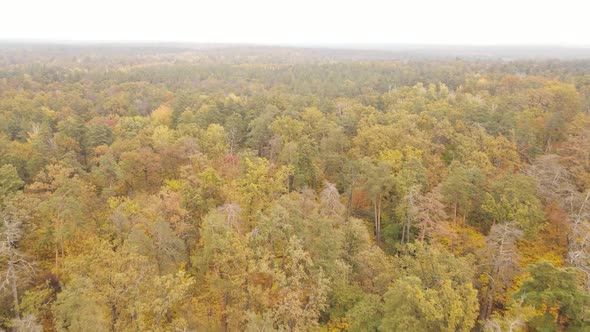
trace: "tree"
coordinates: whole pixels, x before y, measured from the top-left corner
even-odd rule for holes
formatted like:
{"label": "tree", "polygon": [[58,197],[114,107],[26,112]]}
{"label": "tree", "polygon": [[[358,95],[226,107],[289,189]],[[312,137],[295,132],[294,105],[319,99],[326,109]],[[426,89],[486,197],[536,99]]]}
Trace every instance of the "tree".
{"label": "tree", "polygon": [[402,222],[402,233],[401,240],[402,244],[410,242],[413,227],[418,214],[417,197],[421,196],[421,189],[425,184],[425,175],[426,171],[422,164],[422,160],[420,156],[422,152],[407,147],[403,152],[403,160],[399,169],[394,176],[393,180],[394,184],[394,189],[398,197],[402,200],[397,207],[397,214]]}
{"label": "tree", "polygon": [[96,165],[93,165],[91,173],[93,177],[93,181],[97,186],[98,188],[102,189],[103,194],[108,196],[116,193],[121,186],[121,181],[123,178],[123,173],[113,154],[108,152],[97,158]]}
{"label": "tree", "polygon": [[90,326],[96,331],[109,331],[108,310],[109,309],[96,303],[104,300],[100,293],[93,292],[94,287],[89,279],[77,279],[73,281],[58,295],[55,308],[56,318],[56,326],[59,331],[69,331],[82,330]]}
{"label": "tree", "polygon": [[418,194],[416,198],[416,212],[417,226],[420,230],[418,240],[423,241],[427,238],[431,238],[437,235],[444,235],[448,233],[448,226],[444,223],[447,218],[447,216],[440,192],[440,187],[437,187],[431,191],[425,194]]}
{"label": "tree", "polygon": [[278,135],[286,142],[294,141],[298,141],[300,138],[304,128],[304,123],[290,117],[286,116],[281,116],[272,122],[271,127],[272,131],[277,135]]}
{"label": "tree", "polygon": [[126,197],[112,198],[109,202],[113,211],[111,215],[113,237],[118,237],[117,243],[131,245],[132,249],[151,259],[156,263],[157,271],[159,276],[175,270],[181,261],[187,262],[190,258],[185,256],[184,240],[188,238],[191,226],[188,222],[186,210],[180,207],[179,196],[168,189],[164,189],[157,194],[146,197],[141,195],[137,200],[131,200]]}
{"label": "tree", "polygon": [[585,194],[578,191],[572,183],[572,176],[570,172],[560,164],[559,156],[553,155],[546,155],[539,158],[525,171],[537,181],[537,190],[547,200],[555,202],[566,212],[570,226],[568,234],[568,262],[586,274],[586,289],[590,289],[590,245],[589,241],[590,237],[590,190]]}
{"label": "tree", "polygon": [[[445,280],[442,284],[440,289],[430,289],[424,286],[418,277],[405,277],[395,282],[384,297],[383,318],[379,330],[388,331],[399,331],[403,330],[412,331],[470,331],[473,326],[477,304],[475,289],[466,289],[461,293],[451,288],[451,280]],[[465,303],[465,299],[470,300]]]}
{"label": "tree", "polygon": [[507,175],[495,181],[491,187],[491,193],[488,193],[485,200],[482,205],[482,209],[489,214],[488,219],[494,223],[502,223],[513,222],[521,229],[531,236],[535,235],[544,225],[544,214],[542,210],[542,205],[536,194],[534,183],[530,177],[520,174],[514,175]]}
{"label": "tree", "polygon": [[155,153],[151,148],[142,148],[122,153],[120,155],[119,165],[124,175],[124,179],[127,187],[131,191],[149,190],[153,191],[159,188],[163,179],[162,159],[160,155]]}
{"label": "tree", "polygon": [[50,165],[37,176],[37,181],[29,186],[28,190],[36,192],[43,201],[37,209],[46,220],[42,227],[42,235],[45,239],[54,249],[54,262],[55,274],[59,275],[60,269],[59,260],[65,257],[66,242],[78,234],[78,230],[90,226],[82,221],[87,220],[94,193],[94,188],[81,179],[72,169],[58,165]]}
{"label": "tree", "polygon": [[566,140],[560,147],[558,151],[561,161],[567,168],[572,175],[575,183],[578,188],[590,188],[590,116],[587,114],[579,114],[570,124],[567,130],[568,136]]}
{"label": "tree", "polygon": [[[493,225],[487,238],[486,259],[487,263],[484,268],[488,271],[484,272],[486,285],[485,290],[480,292],[481,302],[479,320],[487,320],[490,316],[494,307],[494,303],[497,293],[503,293],[507,287],[506,283],[510,282],[515,273],[519,257],[518,255],[517,242],[524,234],[514,223],[502,223]],[[500,289],[504,286],[504,290]]]}
{"label": "tree", "polygon": [[198,274],[206,284],[202,295],[209,308],[209,315],[214,315],[214,321],[209,323],[207,328],[214,328],[224,331],[240,329],[244,322],[244,308],[248,309],[248,295],[247,290],[248,274],[251,263],[248,259],[253,256],[243,234],[243,221],[237,213],[233,213],[234,209],[227,206],[224,208],[219,208],[209,213],[205,218],[202,229],[202,247],[195,259],[195,265]]}
{"label": "tree", "polygon": [[524,298],[524,305],[530,305],[545,312],[529,320],[529,325],[536,330],[542,331],[546,331],[550,329],[582,330],[590,324],[587,317],[590,301],[590,296],[582,290],[577,281],[575,269],[569,268],[558,268],[546,261],[543,261],[529,266],[528,270],[530,274],[530,278],[524,281],[517,292],[513,296]]}
{"label": "tree", "polygon": [[0,166],[0,207],[4,206],[4,201],[14,194],[17,190],[21,189],[24,184],[22,180],[19,176],[17,170],[13,165],[8,164]]}
{"label": "tree", "polygon": [[[450,167],[450,173],[442,183],[441,192],[446,202],[452,205],[452,210],[454,234],[456,234],[458,226],[458,221],[460,214],[464,218],[469,214],[476,203],[483,187],[483,176],[480,170],[475,167],[466,167],[457,163],[453,163]],[[450,247],[454,248],[456,235],[454,235]]]}
{"label": "tree", "polygon": [[151,116],[152,121],[156,126],[160,125],[162,126],[171,127],[172,125],[172,110],[169,105],[163,104],[162,104],[152,112],[150,116]]}
{"label": "tree", "polygon": [[289,241],[285,254],[287,258],[285,261],[285,266],[277,276],[279,283],[285,286],[280,295],[280,299],[273,311],[273,315],[277,322],[278,328],[285,328],[289,330],[308,330],[317,326],[317,320],[320,314],[327,306],[327,302],[328,280],[324,278],[322,271],[314,275],[311,270],[313,266],[313,262],[310,256],[303,249],[300,242],[296,237],[292,237]]}
{"label": "tree", "polygon": [[570,203],[572,208],[570,216],[573,225],[571,229],[571,232],[568,236],[569,249],[568,252],[568,262],[586,274],[586,289],[590,291],[590,205],[590,190],[585,194],[587,195],[572,194]]}
{"label": "tree", "polygon": [[328,216],[338,217],[343,215],[344,206],[340,200],[340,196],[338,190],[334,184],[328,182],[324,185],[324,189],[321,191],[320,198],[321,209],[322,213]]}
{"label": "tree", "polygon": [[155,268],[148,259],[131,251],[129,246],[121,246],[115,250],[108,243],[95,239],[88,239],[86,243],[87,251],[74,258],[69,258],[65,263],[69,275],[63,291],[58,295],[55,305],[56,323],[59,330],[71,330],[86,329],[91,323],[93,329],[99,331],[134,330],[147,328],[158,331],[186,328],[186,321],[179,317],[179,313],[191,287],[194,283],[194,279],[181,270],[175,273],[159,276],[155,274]]}
{"label": "tree", "polygon": [[113,142],[113,135],[111,127],[107,124],[103,123],[98,123],[89,127],[88,131],[86,134],[87,149],[91,149],[101,145],[108,146]]}
{"label": "tree", "polygon": [[4,203],[4,206],[0,206],[0,217],[3,223],[0,228],[0,261],[2,265],[7,264],[0,271],[0,291],[8,289],[12,296],[13,308],[15,319],[21,319],[21,314],[19,304],[19,295],[18,291],[19,285],[27,281],[34,273],[34,268],[30,258],[23,254],[19,248],[19,241],[23,238],[24,226],[24,222],[29,218],[25,211],[21,210],[10,201]]}
{"label": "tree", "polygon": [[373,203],[374,229],[375,239],[378,247],[381,245],[381,231],[382,209],[382,205],[384,198],[387,194],[392,184],[392,182],[389,165],[383,162],[378,163],[365,159],[362,167],[365,179],[365,187],[367,192]]}
{"label": "tree", "polygon": [[522,332],[526,331],[527,325],[527,321],[536,314],[535,309],[529,306],[524,305],[524,298],[521,296],[510,303],[509,310],[503,314],[494,314],[490,319],[486,320],[483,326],[483,330],[487,332],[501,332],[505,331],[516,332]]}
{"label": "tree", "polygon": [[223,126],[216,124],[210,124],[207,128],[201,135],[201,146],[202,152],[206,154],[210,158],[219,158],[223,156],[229,149],[228,140],[227,134]]}
{"label": "tree", "polygon": [[272,105],[268,105],[264,110],[257,115],[248,125],[249,131],[247,135],[247,145],[257,150],[258,152],[258,157],[262,157],[266,155],[263,154],[264,149],[268,144],[271,138],[272,134],[270,126],[276,113],[278,113],[278,109]]}
{"label": "tree", "polygon": [[246,170],[244,175],[236,181],[237,188],[240,193],[240,197],[245,214],[251,219],[255,214],[265,209],[269,203],[287,190],[287,180],[290,173],[290,169],[286,167],[275,167],[265,159],[254,159],[256,160],[245,159],[245,166]]}
{"label": "tree", "polygon": [[315,143],[306,136],[299,138],[297,149],[297,153],[293,170],[294,176],[295,187],[302,188],[307,187],[317,189],[320,184],[320,176],[318,168],[314,163],[314,158],[317,154],[317,149],[314,147]]}
{"label": "tree", "polygon": [[352,332],[360,332],[365,331],[378,332],[381,324],[381,320],[383,316],[383,308],[381,296],[369,294],[363,297],[347,314],[347,320],[350,321],[349,330]]}
{"label": "tree", "polygon": [[403,271],[401,276],[395,281],[384,296],[384,316],[381,326],[381,330],[398,330],[402,329],[413,330],[468,331],[474,326],[478,308],[477,299],[477,292],[470,283],[473,275],[472,264],[469,258],[459,258],[441,248],[420,243],[402,246],[395,264],[399,271]]}

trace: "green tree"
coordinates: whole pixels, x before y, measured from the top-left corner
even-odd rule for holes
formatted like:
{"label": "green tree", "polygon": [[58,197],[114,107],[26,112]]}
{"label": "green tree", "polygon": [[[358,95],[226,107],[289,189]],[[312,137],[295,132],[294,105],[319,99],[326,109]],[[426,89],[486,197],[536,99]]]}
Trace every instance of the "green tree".
{"label": "green tree", "polygon": [[269,203],[287,191],[287,182],[290,169],[286,167],[275,167],[265,159],[259,159],[251,160],[247,158],[245,161],[245,174],[235,182],[240,195],[241,205],[244,209],[245,214],[251,219],[257,213],[268,207]]}
{"label": "green tree", "polygon": [[40,228],[42,241],[54,248],[54,272],[57,276],[60,272],[60,258],[64,259],[66,251],[66,244],[77,235],[82,234],[81,230],[87,231],[91,229],[91,223],[85,223],[89,218],[88,212],[90,211],[94,197],[94,188],[79,177],[72,169],[58,165],[50,165],[42,172],[38,174],[36,182],[30,185],[28,189],[37,193],[42,202],[37,208],[44,220]]}
{"label": "green tree", "polygon": [[568,268],[558,268],[545,260],[529,266],[530,278],[524,281],[514,296],[524,298],[524,304],[532,306],[539,310],[543,309],[544,313],[531,319],[528,324],[536,331],[545,331],[562,329],[583,331],[589,326],[588,313],[590,301],[590,297],[580,286],[575,270]]}
{"label": "green tree", "polygon": [[[440,289],[430,289],[423,284],[418,277],[405,277],[395,282],[385,295],[383,309],[384,315],[379,330],[388,331],[399,331],[403,330],[412,331],[470,331],[475,323],[475,310],[477,306],[476,293],[475,289],[465,289],[465,293],[459,293],[450,286],[451,280],[445,280],[442,284]],[[465,302],[465,295],[471,301]]]}
{"label": "green tree", "polygon": [[366,295],[348,312],[346,317],[349,322],[349,330],[352,332],[357,332],[365,331],[378,332],[381,324],[381,320],[383,316],[383,308],[381,296],[369,294],[371,295]]}
{"label": "green tree", "polygon": [[[472,278],[474,274],[472,258],[468,257],[456,257],[451,253],[441,248],[420,243],[406,245],[401,248],[395,264],[402,274],[385,296],[385,314],[383,322],[388,327],[406,327],[412,330],[421,330],[420,326],[427,326],[426,330],[457,331],[470,331],[475,324],[478,310],[477,292],[472,283]],[[406,295],[392,295],[406,288],[410,293]],[[405,305],[401,302],[411,298],[416,298]],[[388,313],[392,314],[391,319],[387,319]],[[423,305],[422,309],[414,309]]]}
{"label": "green tree", "polygon": [[453,163],[450,167],[450,173],[442,183],[442,194],[446,203],[450,204],[452,213],[454,234],[451,247],[454,248],[459,219],[462,216],[464,220],[480,200],[485,179],[479,168],[475,167],[466,167],[457,163]]}
{"label": "green tree", "polygon": [[5,201],[17,191],[23,187],[24,183],[18,174],[17,169],[13,165],[7,164],[9,165],[2,165],[0,168],[0,207],[2,207]]}
{"label": "green tree", "polygon": [[540,200],[536,197],[536,191],[534,183],[530,177],[520,174],[514,175],[506,175],[493,183],[491,187],[491,194],[488,194],[482,205],[482,209],[489,214],[489,219],[493,224],[513,222],[520,228],[526,231],[528,235],[533,235],[543,227],[544,217]]}

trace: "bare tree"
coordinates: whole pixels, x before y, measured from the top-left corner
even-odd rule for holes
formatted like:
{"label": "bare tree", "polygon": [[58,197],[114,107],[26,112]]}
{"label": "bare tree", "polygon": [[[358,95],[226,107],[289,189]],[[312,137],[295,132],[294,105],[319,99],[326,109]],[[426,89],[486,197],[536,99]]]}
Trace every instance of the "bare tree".
{"label": "bare tree", "polygon": [[418,208],[416,205],[416,196],[419,195],[420,187],[419,185],[414,185],[409,188],[408,194],[404,198],[406,205],[406,212],[405,219],[402,226],[402,231],[401,244],[410,242],[410,235],[411,228],[413,221],[418,213]]}
{"label": "bare tree", "polygon": [[524,297],[521,297],[515,307],[513,315],[507,315],[501,318],[499,317],[488,319],[485,323],[483,327],[484,331],[491,332],[508,332],[521,331],[526,327],[526,323],[525,314],[523,314],[523,309]]}
{"label": "bare tree", "polygon": [[537,191],[543,195],[545,199],[556,203],[567,213],[570,226],[568,234],[568,262],[586,274],[586,288],[590,291],[590,190],[585,193],[579,192],[573,184],[572,177],[569,171],[559,163],[560,156],[554,155],[547,155],[538,158],[525,172],[537,180]]}
{"label": "bare tree", "polygon": [[543,155],[535,160],[533,164],[522,171],[533,178],[537,181],[537,191],[547,199],[561,204],[564,203],[564,199],[577,189],[572,184],[572,177],[568,170],[560,164],[558,155]]}
{"label": "bare tree", "polygon": [[500,287],[511,279],[518,268],[518,264],[519,257],[516,242],[523,236],[523,232],[512,222],[507,223],[502,223],[493,225],[487,238],[487,245],[488,265],[489,269],[486,273],[488,280],[486,288],[482,296],[479,319],[484,320],[488,319],[491,315],[496,294]]}
{"label": "bare tree", "polygon": [[236,232],[240,233],[241,229],[240,228],[240,223],[243,221],[240,215],[241,211],[241,207],[235,203],[227,203],[220,207],[219,210],[225,216],[228,229],[234,228]]}
{"label": "bare tree", "polygon": [[584,272],[586,275],[586,289],[590,291],[590,200],[590,190],[584,195],[572,195],[571,209],[569,215],[572,225],[570,234],[568,236],[568,262],[573,266]]}
{"label": "bare tree", "polygon": [[436,187],[430,192],[423,194],[418,193],[415,199],[417,211],[416,210],[417,226],[420,230],[419,235],[419,240],[424,241],[426,237],[430,237],[435,234],[448,234],[450,233],[447,226],[444,222],[448,217],[445,211],[445,206],[442,202],[442,198],[440,192],[440,187]]}
{"label": "bare tree", "polygon": [[33,266],[18,249],[18,245],[23,233],[22,226],[24,217],[18,213],[14,207],[9,206],[0,211],[0,216],[3,222],[2,224],[3,228],[0,234],[0,257],[6,262],[6,266],[0,271],[0,291],[8,290],[12,294],[13,306],[16,320],[20,318],[19,299],[18,289],[19,283],[27,280],[34,272]]}
{"label": "bare tree", "polygon": [[320,195],[320,200],[322,213],[329,216],[341,216],[343,211],[344,207],[340,200],[340,196],[338,190],[334,184],[327,182],[324,187]]}

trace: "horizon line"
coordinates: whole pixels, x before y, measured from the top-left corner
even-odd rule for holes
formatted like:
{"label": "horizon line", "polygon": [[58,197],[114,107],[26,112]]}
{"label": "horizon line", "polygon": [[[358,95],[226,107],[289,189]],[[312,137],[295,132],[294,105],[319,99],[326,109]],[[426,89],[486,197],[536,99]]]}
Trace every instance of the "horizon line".
{"label": "horizon line", "polygon": [[207,45],[232,46],[297,47],[352,47],[358,46],[369,47],[399,46],[404,47],[430,47],[434,48],[443,47],[516,47],[514,48],[543,47],[576,48],[590,48],[590,44],[566,43],[516,43],[512,42],[506,43],[444,43],[422,42],[261,42],[221,41],[158,40],[128,39],[69,39],[47,38],[0,38],[0,44],[8,43],[23,44],[70,44],[74,45],[79,44],[156,44],[181,45]]}

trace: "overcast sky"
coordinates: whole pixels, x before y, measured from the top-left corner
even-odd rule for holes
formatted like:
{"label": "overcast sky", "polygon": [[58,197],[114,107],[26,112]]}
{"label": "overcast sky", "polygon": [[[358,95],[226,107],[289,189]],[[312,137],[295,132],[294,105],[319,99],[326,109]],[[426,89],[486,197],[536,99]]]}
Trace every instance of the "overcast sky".
{"label": "overcast sky", "polygon": [[590,5],[588,0],[498,0],[490,1],[468,0],[442,0],[394,1],[360,0],[356,1],[308,0],[287,1],[275,0],[245,0],[241,1],[219,0],[202,1],[174,0],[153,1],[149,0],[103,0],[97,1],[75,0],[3,0],[1,4],[0,39],[143,41],[172,41],[277,44],[379,43],[444,44],[535,44],[590,45]]}

